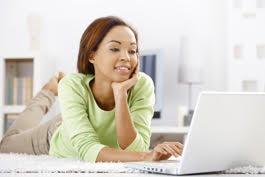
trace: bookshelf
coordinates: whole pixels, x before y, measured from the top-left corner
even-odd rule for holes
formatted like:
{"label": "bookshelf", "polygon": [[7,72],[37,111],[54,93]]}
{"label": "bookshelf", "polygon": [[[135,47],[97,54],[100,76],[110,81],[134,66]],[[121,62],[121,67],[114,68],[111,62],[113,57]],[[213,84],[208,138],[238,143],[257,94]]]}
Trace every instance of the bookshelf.
{"label": "bookshelf", "polygon": [[5,78],[4,83],[5,81],[5,87],[4,94],[5,98],[4,105],[16,106],[17,105],[27,105],[28,103],[31,99],[33,95],[33,63],[34,59],[32,58],[4,58]]}
{"label": "bookshelf", "polygon": [[40,87],[40,81],[39,77],[40,73],[39,52],[35,52],[33,53],[24,53],[13,55],[8,55],[0,56],[0,66],[1,70],[0,77],[1,75],[0,84],[0,99],[1,97],[0,103],[1,107],[0,108],[0,138],[2,138],[4,134],[7,129],[12,123],[16,118],[18,114],[22,112],[33,96]]}
{"label": "bookshelf", "polygon": [[27,106],[23,105],[5,105],[3,108],[3,113],[6,114],[14,114],[22,112],[25,108]]}

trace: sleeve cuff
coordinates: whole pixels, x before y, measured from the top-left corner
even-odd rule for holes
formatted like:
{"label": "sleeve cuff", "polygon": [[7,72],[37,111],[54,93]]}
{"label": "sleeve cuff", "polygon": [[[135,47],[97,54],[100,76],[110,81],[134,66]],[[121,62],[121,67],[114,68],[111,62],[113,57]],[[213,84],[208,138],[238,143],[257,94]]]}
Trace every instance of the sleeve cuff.
{"label": "sleeve cuff", "polygon": [[106,147],[105,145],[101,144],[96,144],[91,147],[90,148],[87,152],[84,158],[85,161],[92,162],[96,162],[96,161],[98,154],[102,149],[102,148]]}
{"label": "sleeve cuff", "polygon": [[[140,147],[142,147],[142,140],[139,134],[137,132],[135,139],[134,138],[133,142],[126,148],[122,150],[131,151],[144,151],[144,149]],[[122,149],[120,146],[119,147],[119,149]],[[119,143],[117,144],[119,145]]]}

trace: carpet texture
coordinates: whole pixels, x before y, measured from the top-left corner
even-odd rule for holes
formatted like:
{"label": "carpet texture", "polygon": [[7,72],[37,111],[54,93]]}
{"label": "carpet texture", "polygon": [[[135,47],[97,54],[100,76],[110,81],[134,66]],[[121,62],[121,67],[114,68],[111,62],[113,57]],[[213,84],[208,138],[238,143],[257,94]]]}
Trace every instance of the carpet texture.
{"label": "carpet texture", "polygon": [[[77,159],[69,158],[58,158],[46,155],[32,155],[22,154],[10,153],[8,154],[0,154],[0,173],[138,173],[141,171],[123,167],[123,163],[92,163],[81,161]],[[227,170],[223,173],[234,174],[265,174],[265,167],[261,168],[249,166],[243,167]]]}
{"label": "carpet texture", "polygon": [[0,154],[0,172],[3,173],[136,173],[140,171],[131,169],[124,167],[122,163],[92,163],[81,161],[77,159],[67,158],[58,158],[46,155],[42,155],[34,156],[36,155],[19,154],[12,153],[8,154]]}

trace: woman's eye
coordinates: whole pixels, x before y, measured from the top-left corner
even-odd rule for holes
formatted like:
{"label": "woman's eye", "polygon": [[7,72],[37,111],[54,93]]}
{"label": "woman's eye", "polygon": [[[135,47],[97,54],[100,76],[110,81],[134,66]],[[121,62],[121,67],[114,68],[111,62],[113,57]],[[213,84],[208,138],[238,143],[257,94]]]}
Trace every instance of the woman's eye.
{"label": "woman's eye", "polygon": [[131,54],[135,54],[137,52],[134,50],[130,50],[129,53]]}
{"label": "woman's eye", "polygon": [[117,48],[111,48],[110,50],[114,52],[116,52],[120,50]]}

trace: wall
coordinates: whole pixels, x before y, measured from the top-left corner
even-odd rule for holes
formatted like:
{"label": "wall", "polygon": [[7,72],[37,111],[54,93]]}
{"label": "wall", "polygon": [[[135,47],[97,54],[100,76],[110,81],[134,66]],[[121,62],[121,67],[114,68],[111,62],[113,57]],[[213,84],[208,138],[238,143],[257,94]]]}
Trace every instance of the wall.
{"label": "wall", "polygon": [[122,17],[130,24],[135,27],[139,34],[140,49],[161,49],[163,53],[164,80],[163,119],[154,121],[153,124],[172,125],[176,125],[177,109],[178,105],[187,105],[187,89],[186,85],[178,84],[178,70],[180,62],[181,42],[182,37],[188,37],[195,47],[189,51],[195,56],[193,61],[202,64],[205,74],[205,84],[199,87],[194,87],[194,91],[192,105],[194,106],[198,92],[202,90],[225,90],[225,36],[225,1],[221,0],[178,0],[172,1],[168,0],[150,1],[140,1],[142,0],[128,1],[119,0],[105,1],[101,0],[95,1],[83,1],[79,0],[71,1],[67,1],[60,0],[56,1],[48,0],[44,1],[28,0],[21,1],[17,0],[1,0],[0,5],[0,54],[22,52],[29,51],[29,35],[27,23],[27,16],[32,13],[38,13],[42,17],[41,38],[40,48],[41,56],[47,68],[46,72],[41,77],[43,84],[56,70],[62,70],[68,73],[75,71],[80,37],[87,26],[90,23],[97,17],[109,15],[116,15]]}
{"label": "wall", "polygon": [[[228,13],[227,26],[228,30],[227,47],[227,59],[228,73],[226,81],[227,81],[227,90],[232,91],[240,91],[265,92],[265,37],[264,33],[265,27],[265,0],[259,0],[255,1],[251,0],[240,1],[230,1],[227,5]],[[264,48],[260,50],[259,47]]]}

